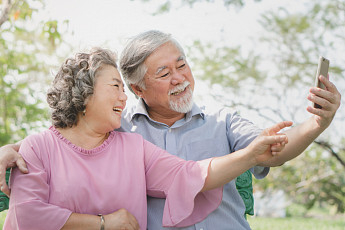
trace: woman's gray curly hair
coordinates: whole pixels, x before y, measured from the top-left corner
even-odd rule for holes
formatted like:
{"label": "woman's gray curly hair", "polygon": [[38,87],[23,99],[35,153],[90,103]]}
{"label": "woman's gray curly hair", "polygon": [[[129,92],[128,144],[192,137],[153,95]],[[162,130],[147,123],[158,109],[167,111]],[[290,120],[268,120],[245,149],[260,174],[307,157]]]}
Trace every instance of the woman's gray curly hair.
{"label": "woman's gray curly hair", "polygon": [[110,65],[117,68],[117,58],[116,54],[107,49],[97,48],[92,48],[89,53],[77,53],[74,58],[68,58],[61,66],[53,81],[52,85],[47,94],[47,101],[52,110],[52,114],[51,116],[53,125],[58,128],[72,127],[78,123],[78,115],[86,109],[87,100],[93,93],[95,80],[98,70],[105,65]]}

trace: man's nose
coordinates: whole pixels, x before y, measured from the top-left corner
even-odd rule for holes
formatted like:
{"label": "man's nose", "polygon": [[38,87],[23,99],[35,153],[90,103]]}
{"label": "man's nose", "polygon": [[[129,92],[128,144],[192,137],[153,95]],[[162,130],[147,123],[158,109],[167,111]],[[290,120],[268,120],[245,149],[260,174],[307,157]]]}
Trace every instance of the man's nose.
{"label": "man's nose", "polygon": [[171,82],[173,85],[177,85],[182,83],[183,81],[184,83],[185,78],[183,74],[182,74],[177,71],[176,70],[173,74],[173,76]]}

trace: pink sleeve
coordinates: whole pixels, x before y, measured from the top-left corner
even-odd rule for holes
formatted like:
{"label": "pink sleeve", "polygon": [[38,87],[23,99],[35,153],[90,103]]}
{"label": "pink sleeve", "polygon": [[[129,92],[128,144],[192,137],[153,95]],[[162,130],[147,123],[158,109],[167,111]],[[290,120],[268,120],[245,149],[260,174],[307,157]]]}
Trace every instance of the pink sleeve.
{"label": "pink sleeve", "polygon": [[4,225],[4,229],[29,229],[41,230],[52,229],[50,230],[61,229],[66,222],[72,212],[70,211],[48,203],[49,197],[49,190],[48,177],[39,154],[28,140],[24,140],[21,146],[20,151],[27,165],[29,172],[28,174],[23,174],[18,170],[16,168],[12,170],[10,181],[11,192],[10,207]]}
{"label": "pink sleeve", "polygon": [[162,198],[166,197],[166,199],[163,216],[163,227],[183,227],[191,225],[201,221],[205,218],[220,205],[222,198],[223,187],[200,193],[200,191],[203,187],[208,174],[208,169],[212,159],[208,159],[201,161],[186,161],[168,153],[149,142],[145,141],[144,143],[145,159],[147,191],[150,196]]}

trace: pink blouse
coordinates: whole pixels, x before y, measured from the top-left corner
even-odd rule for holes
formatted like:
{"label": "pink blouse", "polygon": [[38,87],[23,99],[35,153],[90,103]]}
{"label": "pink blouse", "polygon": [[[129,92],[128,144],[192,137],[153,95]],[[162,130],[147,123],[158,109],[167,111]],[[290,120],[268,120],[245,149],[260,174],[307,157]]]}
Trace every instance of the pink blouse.
{"label": "pink blouse", "polygon": [[72,213],[91,214],[95,215],[100,214],[106,215],[122,208],[126,209],[136,217],[141,229],[146,229],[147,223],[147,208],[146,195],[162,198],[166,197],[163,219],[163,226],[184,227],[200,221],[219,206],[222,198],[222,188],[212,190],[200,193],[208,173],[208,168],[212,159],[208,159],[196,162],[183,160],[170,154],[145,140],[138,134],[113,131],[101,146],[88,150],[75,146],[61,135],[55,128],[51,126],[49,130],[27,137],[23,142],[19,151],[27,163],[29,174],[21,174],[18,169],[13,169],[10,181],[11,192],[10,207],[4,225],[4,229],[47,230],[61,229]]}

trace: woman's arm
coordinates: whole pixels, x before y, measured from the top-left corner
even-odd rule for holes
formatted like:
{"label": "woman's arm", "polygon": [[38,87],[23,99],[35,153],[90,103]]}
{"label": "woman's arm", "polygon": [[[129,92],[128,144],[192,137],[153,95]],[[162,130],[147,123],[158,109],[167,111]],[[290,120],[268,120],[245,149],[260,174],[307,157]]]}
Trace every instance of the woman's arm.
{"label": "woman's arm", "polygon": [[163,226],[170,227],[183,227],[188,226],[204,219],[210,213],[218,207],[222,199],[222,186],[252,167],[277,155],[283,149],[287,139],[286,135],[277,133],[282,129],[292,125],[292,122],[286,122],[279,123],[272,127],[264,131],[246,148],[225,156],[216,158],[211,158],[200,161],[186,161],[167,153],[159,148],[148,142],[144,142],[146,179],[147,191],[148,195],[160,198],[166,198],[163,216]]}
{"label": "woman's arm", "polygon": [[34,229],[38,230],[42,229],[60,229],[64,225],[71,213],[71,211],[51,204],[49,204],[49,196],[50,186],[48,182],[48,174],[40,155],[40,151],[37,149],[36,138],[30,138],[23,141],[20,151],[27,164],[29,173],[25,174],[21,173],[18,168],[14,168],[11,173],[10,182],[11,191],[10,208],[7,215],[4,227],[6,229],[11,229],[10,225],[15,223],[19,228],[28,229]]}
{"label": "woman's arm", "polygon": [[114,212],[110,214],[103,216],[103,224],[100,216],[84,214],[72,213],[67,221],[61,230],[88,230],[101,229],[102,223],[104,227],[103,229],[110,230],[124,229],[133,230],[140,230],[139,225],[135,217],[131,213],[124,209],[119,210]]}
{"label": "woman's arm", "polygon": [[224,156],[214,158],[211,162],[206,180],[204,186],[201,191],[205,191],[219,187],[231,181],[249,169],[263,162],[265,162],[280,155],[288,141],[287,135],[278,133],[282,129],[291,126],[292,122],[288,121],[284,121],[262,131],[262,132],[250,145],[245,148]]}
{"label": "woman's arm", "polygon": [[[26,229],[35,229],[37,230],[44,229],[100,229],[101,225],[101,219],[98,215],[93,215],[73,213],[69,210],[53,204],[49,203],[49,192],[51,188],[49,182],[49,178],[48,174],[49,170],[48,165],[40,154],[44,154],[46,150],[38,149],[36,139],[32,138],[29,140],[25,140],[21,147],[20,151],[27,163],[29,171],[27,174],[22,174],[16,167],[13,171],[11,177],[11,185],[12,193],[10,201],[10,209],[6,218],[5,228],[11,229],[11,224],[15,224],[21,228]],[[105,229],[111,230],[116,229],[131,229],[135,230],[139,229],[139,225],[135,217],[123,208],[114,212],[104,216],[104,223]]]}

